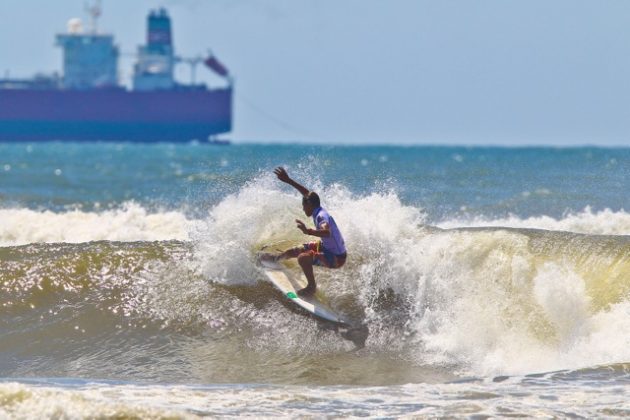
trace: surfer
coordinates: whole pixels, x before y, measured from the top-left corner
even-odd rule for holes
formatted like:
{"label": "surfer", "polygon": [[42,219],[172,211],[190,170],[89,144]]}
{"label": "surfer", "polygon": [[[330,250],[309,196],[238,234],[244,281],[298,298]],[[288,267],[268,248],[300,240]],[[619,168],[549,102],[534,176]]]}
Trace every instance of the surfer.
{"label": "surfer", "polygon": [[302,207],[306,216],[313,218],[315,229],[307,228],[303,221],[296,219],[297,228],[306,235],[313,236],[319,239],[285,251],[274,258],[278,259],[296,258],[306,277],[308,286],[296,292],[302,296],[312,295],[316,290],[313,267],[315,265],[333,269],[342,267],[345,263],[347,255],[344,240],[334,220],[320,204],[320,197],[314,192],[309,190],[291,178],[283,167],[278,167],[273,171],[279,180],[290,185],[300,192],[302,196]]}

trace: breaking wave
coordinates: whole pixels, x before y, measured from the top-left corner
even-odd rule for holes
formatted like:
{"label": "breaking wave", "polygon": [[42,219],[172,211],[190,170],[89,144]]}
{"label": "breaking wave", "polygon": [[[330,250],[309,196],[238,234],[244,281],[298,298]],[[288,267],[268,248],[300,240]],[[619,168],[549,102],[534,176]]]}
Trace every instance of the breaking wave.
{"label": "breaking wave", "polygon": [[[0,241],[1,281],[6,299],[2,306],[2,330],[14,339],[2,343],[3,351],[21,356],[4,366],[5,376],[79,374],[92,377],[150,378],[196,378],[218,382],[256,382],[259,376],[270,382],[319,382],[342,383],[351,375],[357,383],[374,383],[375,373],[360,363],[354,370],[344,354],[353,346],[297,313],[266,283],[253,255],[263,244],[279,250],[304,241],[292,220],[301,217],[298,196],[277,187],[269,176],[254,180],[210,209],[205,219],[190,220],[179,212],[149,212],[135,203],[112,211],[56,213],[1,209]],[[357,196],[339,184],[320,189],[323,201],[344,233],[349,250],[349,259],[343,270],[316,270],[317,280],[335,308],[369,327],[364,357],[403,360],[414,365],[466,375],[520,374],[630,361],[630,215],[622,211],[586,211],[557,220],[546,217],[465,222],[454,220],[433,227],[425,224],[425,212],[420,208],[403,204],[393,190]],[[309,366],[324,353],[336,355],[344,368],[323,380]],[[375,380],[390,383],[424,381],[412,368],[402,366]],[[292,361],[290,369],[263,360],[267,351],[279,352]],[[32,342],[47,342],[56,337],[47,353],[33,351]],[[243,367],[242,357],[249,357],[258,371]],[[299,268],[289,263],[286,269],[299,276]],[[152,354],[143,364],[137,360]]]}
{"label": "breaking wave", "polygon": [[182,213],[176,211],[150,212],[137,203],[127,202],[117,209],[106,210],[99,212],[85,212],[77,209],[65,212],[58,213],[47,210],[41,211],[19,208],[0,209],[0,246],[12,246],[33,243],[76,243],[105,240],[114,241],[149,241],[174,239],[179,240],[186,240],[195,223],[190,220]]}

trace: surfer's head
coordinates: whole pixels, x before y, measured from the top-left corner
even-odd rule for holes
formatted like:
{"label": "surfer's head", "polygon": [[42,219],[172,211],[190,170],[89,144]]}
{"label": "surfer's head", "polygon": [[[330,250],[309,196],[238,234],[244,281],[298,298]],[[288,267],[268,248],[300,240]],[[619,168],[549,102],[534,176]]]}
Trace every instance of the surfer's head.
{"label": "surfer's head", "polygon": [[303,196],[302,200],[302,204],[304,212],[305,212],[306,216],[311,216],[314,210],[320,207],[320,198],[316,193],[311,191],[307,195]]}

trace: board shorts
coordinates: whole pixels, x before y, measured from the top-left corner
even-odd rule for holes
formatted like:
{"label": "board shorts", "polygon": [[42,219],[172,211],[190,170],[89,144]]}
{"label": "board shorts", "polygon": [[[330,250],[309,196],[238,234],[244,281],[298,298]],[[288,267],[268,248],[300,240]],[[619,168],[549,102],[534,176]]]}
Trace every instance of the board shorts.
{"label": "board shorts", "polygon": [[347,253],[339,254],[340,255],[334,254],[322,246],[320,241],[305,243],[303,246],[303,250],[310,253],[313,257],[313,264],[319,266],[330,268],[339,268],[345,264]]}

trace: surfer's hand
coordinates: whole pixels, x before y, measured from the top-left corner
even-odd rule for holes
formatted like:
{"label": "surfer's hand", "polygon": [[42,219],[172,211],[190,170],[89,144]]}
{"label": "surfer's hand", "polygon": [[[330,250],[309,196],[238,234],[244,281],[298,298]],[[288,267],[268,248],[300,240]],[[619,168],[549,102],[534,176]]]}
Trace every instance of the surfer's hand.
{"label": "surfer's hand", "polygon": [[277,177],[280,180],[286,183],[290,182],[290,178],[288,174],[284,168],[282,167],[277,167],[274,171],[274,173]]}
{"label": "surfer's hand", "polygon": [[305,225],[301,220],[297,219],[295,221],[297,224],[297,228],[301,230],[304,234],[308,234],[308,230]]}

